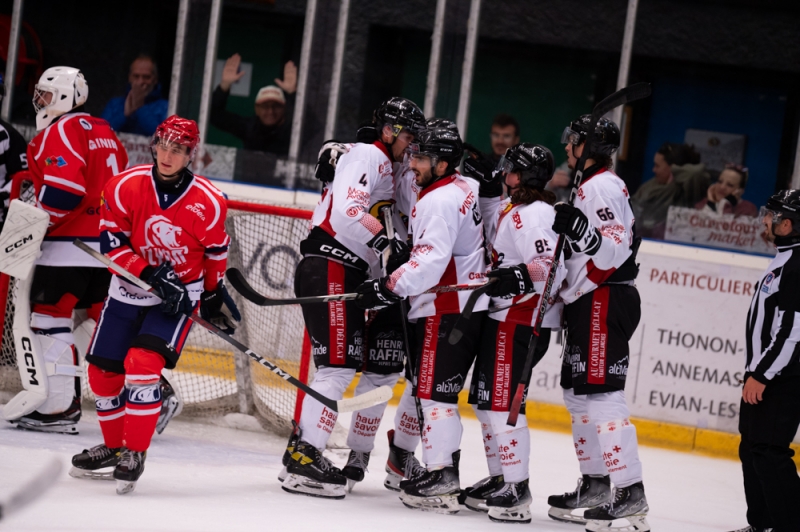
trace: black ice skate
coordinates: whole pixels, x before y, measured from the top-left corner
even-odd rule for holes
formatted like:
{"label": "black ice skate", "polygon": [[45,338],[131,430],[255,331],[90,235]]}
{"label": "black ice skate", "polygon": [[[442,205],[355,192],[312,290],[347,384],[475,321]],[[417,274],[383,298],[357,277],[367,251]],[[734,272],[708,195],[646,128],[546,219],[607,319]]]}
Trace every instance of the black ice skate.
{"label": "black ice skate", "polygon": [[342,474],[347,478],[348,492],[351,492],[356,483],[361,482],[364,478],[370,458],[370,452],[363,452],[351,450],[349,454],[347,465],[342,470]]}
{"label": "black ice skate", "polygon": [[504,483],[503,475],[487,477],[479,481],[472,486],[465,489],[462,497],[467,508],[475,511],[488,512],[488,508],[486,505],[486,499],[496,491],[503,487]]}
{"label": "black ice skate", "polygon": [[146,451],[142,452],[134,451],[123,448],[117,465],[113,472],[113,476],[117,481],[117,485],[116,490],[117,494],[123,495],[132,492],[135,488],[137,482],[144,470],[144,463],[146,456]]}
{"label": "black ice skate", "polygon": [[287,467],[291,459],[292,454],[296,445],[300,438],[301,432],[299,427],[296,421],[292,420],[292,424],[293,428],[288,440],[286,449],[282,458],[282,463],[283,467],[278,476],[278,480],[282,483],[286,478],[288,474]]}
{"label": "black ice skate", "polygon": [[70,476],[76,478],[98,480],[114,480],[112,468],[118,465],[122,448],[109,448],[104,444],[100,444],[73,456],[72,461],[73,466],[69,472]]}
{"label": "black ice skate", "polygon": [[752,526],[747,526],[747,527],[735,530],[730,532],[772,532],[774,528],[759,528]]}
{"label": "black ice skate", "polygon": [[456,451],[453,455],[453,465],[427,472],[415,480],[403,482],[400,498],[404,505],[410,508],[445,514],[456,514],[460,509],[458,499],[460,492],[460,486],[458,466],[461,451]]}
{"label": "black ice skate", "polygon": [[388,489],[395,491],[400,491],[402,482],[410,480],[415,480],[427,472],[426,470],[419,462],[412,451],[407,451],[394,445],[393,441],[394,433],[394,429],[388,431],[389,447],[390,451],[385,468],[387,475],[384,481],[384,486]]}
{"label": "black ice skate", "polygon": [[342,471],[333,465],[320,451],[310,444],[301,440],[295,447],[287,467],[287,476],[282,485],[282,489],[288,492],[302,494],[317,497],[333,499],[343,499],[346,494],[347,479],[342,475]]}
{"label": "black ice skate", "polygon": [[[650,532],[650,527],[646,520],[646,515],[649,509],[644,491],[643,483],[639,482],[630,486],[622,488],[615,487],[612,500],[604,505],[587,510],[584,515],[587,522],[586,527],[587,532]],[[628,524],[618,522],[614,525],[615,520],[626,520]]]}
{"label": "black ice skate", "polygon": [[73,434],[77,435],[79,433],[77,424],[81,417],[81,410],[80,399],[76,397],[69,408],[65,412],[58,414],[42,414],[38,412],[33,412],[16,420],[11,421],[17,428],[35,431],[56,433]]}
{"label": "black ice skate", "polygon": [[179,392],[163,374],[159,382],[162,398],[162,404],[160,413],[157,421],[156,428],[157,433],[161,434],[165,429],[170,420],[181,413],[183,406],[183,401]]}
{"label": "black ice skate", "polygon": [[488,509],[488,516],[492,521],[508,523],[531,523],[531,517],[530,507],[532,500],[528,484],[528,479],[517,483],[505,483],[502,488],[486,498],[485,503]]}
{"label": "black ice skate", "polygon": [[560,495],[553,495],[548,498],[548,503],[551,507],[548,514],[552,519],[562,521],[583,524],[587,523],[583,515],[585,510],[608,503],[611,499],[610,476],[597,477],[584,475],[578,481],[577,490]]}

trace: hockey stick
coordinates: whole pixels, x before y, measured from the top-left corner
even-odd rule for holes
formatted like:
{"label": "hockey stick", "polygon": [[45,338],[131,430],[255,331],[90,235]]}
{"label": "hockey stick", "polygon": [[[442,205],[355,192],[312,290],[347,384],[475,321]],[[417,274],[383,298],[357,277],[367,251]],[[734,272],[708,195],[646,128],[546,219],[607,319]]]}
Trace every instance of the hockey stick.
{"label": "hockey stick", "polygon": [[[554,259],[550,266],[545,286],[541,296],[538,310],[521,375],[514,394],[507,421],[507,425],[512,426],[516,425],[525,392],[530,382],[532,373],[534,356],[539,340],[541,327],[555,279],[558,265],[566,240],[563,234],[559,234],[554,254]],[[571,191],[568,204],[572,206],[583,178],[586,164],[595,135],[596,124],[601,117],[618,106],[637,100],[648,97],[652,91],[649,83],[637,83],[611,94],[596,105],[591,113],[590,126],[581,156],[578,160],[576,166],[576,171],[571,184]]]}
{"label": "hockey stick", "polygon": [[490,284],[496,280],[491,278],[487,283],[483,284],[480,288],[476,289],[471,293],[450,334],[447,341],[452,345],[457,344],[463,336],[464,330],[468,325],[471,315],[478,300],[488,289]]}
{"label": "hockey stick", "polygon": [[[404,345],[406,352],[406,360],[409,361],[409,351],[411,347],[409,340],[407,317],[405,302],[401,300],[399,303],[400,314],[403,334]],[[393,241],[395,237],[392,215],[392,208],[389,206],[382,208],[384,215],[384,221],[388,236],[392,234],[391,239]],[[414,392],[415,407],[418,418],[418,426],[421,437],[424,437],[424,415],[419,397]],[[418,376],[419,365],[415,363],[415,367],[412,371],[412,388],[416,393]],[[387,257],[391,255],[392,243],[390,240],[389,251]]]}
{"label": "hockey stick", "polygon": [[[386,402],[392,397],[393,393],[390,387],[384,386],[349,399],[335,400],[329,398],[314,390],[274,364],[270,362],[198,315],[190,314],[188,318],[250,357],[289,383],[317,400],[333,411],[340,412],[351,412]],[[77,238],[74,242],[74,245],[89,254],[129,282],[149,292],[153,291],[152,286],[137,277],[102,254],[93,249]]]}
{"label": "hockey stick", "polygon": [[0,501],[0,521],[9,515],[16,512],[38,498],[55,483],[62,469],[62,463],[56,458],[51,458],[40,472],[33,478],[13,493],[7,499]]}
{"label": "hockey stick", "polygon": [[[350,293],[330,295],[301,297],[297,298],[275,299],[267,297],[259,293],[250,285],[241,271],[235,268],[231,268],[227,270],[226,275],[232,287],[246,299],[260,306],[273,306],[302,304],[325,303],[337,301],[344,301],[353,300],[358,297],[358,293]],[[485,285],[483,283],[475,284],[445,285],[433,287],[425,293],[439,293],[475,290]]]}

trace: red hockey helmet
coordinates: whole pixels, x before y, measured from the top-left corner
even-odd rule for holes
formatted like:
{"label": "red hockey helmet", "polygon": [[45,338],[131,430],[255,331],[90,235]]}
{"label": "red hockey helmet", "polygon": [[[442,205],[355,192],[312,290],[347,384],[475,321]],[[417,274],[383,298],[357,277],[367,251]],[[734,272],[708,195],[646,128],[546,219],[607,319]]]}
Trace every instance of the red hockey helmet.
{"label": "red hockey helmet", "polygon": [[194,158],[198,143],[200,139],[199,130],[195,121],[190,119],[182,118],[177,115],[173,115],[169,117],[157,127],[154,135],[152,144],[155,146],[159,140],[186,146],[189,152],[190,160]]}

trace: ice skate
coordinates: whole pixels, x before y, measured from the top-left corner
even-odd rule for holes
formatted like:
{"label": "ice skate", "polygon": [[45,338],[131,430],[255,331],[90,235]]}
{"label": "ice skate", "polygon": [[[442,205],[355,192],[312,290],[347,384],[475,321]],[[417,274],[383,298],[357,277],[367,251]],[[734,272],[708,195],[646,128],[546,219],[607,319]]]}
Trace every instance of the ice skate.
{"label": "ice skate", "polygon": [[81,417],[81,410],[80,401],[77,397],[71,405],[69,409],[62,413],[56,414],[42,414],[38,412],[33,412],[16,420],[10,422],[18,428],[32,431],[71,434],[77,435],[79,432],[77,424]]}
{"label": "ice skate", "polygon": [[532,499],[528,485],[530,481],[526,480],[516,483],[505,483],[498,491],[486,497],[485,504],[488,509],[488,516],[492,521],[508,523],[531,523],[531,517],[530,507]]}
{"label": "ice skate", "polygon": [[291,459],[291,456],[300,437],[301,432],[296,421],[292,420],[292,424],[293,428],[288,440],[286,449],[282,458],[282,463],[283,467],[278,476],[278,480],[282,483],[286,478],[288,474],[287,467]]}
{"label": "ice skate", "polygon": [[773,528],[759,528],[752,526],[747,526],[747,527],[739,529],[730,532],[772,532]]}
{"label": "ice skate", "polygon": [[113,468],[120,462],[121,448],[109,448],[104,444],[100,444],[73,456],[72,461],[73,466],[68,474],[74,478],[98,480],[114,480],[113,473]]}
{"label": "ice skate", "polygon": [[410,508],[445,514],[456,514],[460,509],[458,498],[461,492],[460,487],[458,464],[460,457],[460,451],[456,451],[453,455],[453,465],[431,471],[427,471],[420,477],[414,480],[402,481],[400,498],[404,505]]}
{"label": "ice skate", "polygon": [[177,388],[173,386],[171,382],[162,374],[160,380],[160,386],[162,397],[162,406],[156,426],[156,430],[158,434],[162,433],[171,419],[181,413],[183,406],[183,400]]}
{"label": "ice skate", "polygon": [[503,475],[487,477],[479,481],[472,486],[465,489],[463,494],[464,504],[468,508],[475,511],[488,512],[488,508],[486,504],[486,499],[492,494],[504,486],[504,482]]}
{"label": "ice skate", "polygon": [[347,478],[348,492],[351,492],[356,483],[361,482],[364,478],[370,458],[370,453],[351,450],[349,454],[347,465],[342,470],[342,474]]}
{"label": "ice skate", "polygon": [[287,467],[287,475],[281,487],[284,491],[317,497],[333,499],[343,499],[346,494],[347,479],[343,475],[341,470],[334,466],[327,458],[323,456],[321,451],[304,441],[298,441]]}
{"label": "ice skate", "polygon": [[615,487],[612,500],[604,505],[587,510],[584,515],[587,522],[586,527],[587,532],[650,532],[650,527],[646,520],[646,515],[649,510],[642,481],[621,489]]}
{"label": "ice skate", "polygon": [[133,451],[123,448],[117,465],[113,473],[113,478],[117,480],[116,492],[120,495],[128,494],[134,490],[137,482],[144,470],[144,463],[146,456],[146,452]]}
{"label": "ice skate", "polygon": [[583,475],[578,481],[577,490],[560,495],[553,495],[548,498],[548,503],[551,507],[547,514],[554,520],[576,523],[585,524],[586,520],[583,516],[585,510],[608,503],[611,499],[610,479],[608,476],[598,477]]}
{"label": "ice skate", "polygon": [[388,489],[395,491],[401,491],[401,483],[405,480],[415,480],[425,474],[426,470],[419,462],[412,451],[407,451],[394,445],[393,441],[394,435],[394,429],[388,431],[389,446],[390,452],[385,468],[387,475],[384,481],[384,486]]}

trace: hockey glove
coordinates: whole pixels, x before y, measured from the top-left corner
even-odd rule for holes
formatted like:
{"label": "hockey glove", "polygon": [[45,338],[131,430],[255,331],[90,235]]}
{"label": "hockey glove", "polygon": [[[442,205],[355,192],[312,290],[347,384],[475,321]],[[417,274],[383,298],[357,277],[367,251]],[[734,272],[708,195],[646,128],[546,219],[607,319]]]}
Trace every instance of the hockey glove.
{"label": "hockey glove", "polygon": [[565,235],[573,252],[580,253],[594,254],[599,247],[601,242],[598,230],[592,226],[584,213],[579,209],[566,203],[559,203],[554,206],[556,214],[554,223],[552,227],[554,232]]}
{"label": "hockey glove", "polygon": [[179,314],[190,314],[193,309],[193,305],[189,295],[188,291],[175,272],[170,263],[165,262],[153,270],[147,281],[154,289],[155,293],[161,298],[161,309],[164,314],[171,316]]}
{"label": "hockey glove", "polygon": [[394,293],[385,286],[386,278],[368,280],[361,284],[356,290],[358,296],[355,300],[356,305],[360,308],[366,310],[377,310],[385,308],[403,299]]}
{"label": "hockey glove", "polygon": [[487,294],[492,297],[509,298],[519,295],[534,292],[534,287],[526,265],[524,264],[519,264],[515,266],[497,269],[490,271],[487,275],[487,279],[497,279],[487,287]]}
{"label": "hockey glove", "polygon": [[463,163],[464,175],[474,178],[480,183],[479,196],[487,198],[493,198],[502,196],[502,186],[503,182],[502,173],[496,171],[496,164],[484,155],[471,144],[465,143],[464,148],[468,154]]}
{"label": "hockey glove", "polygon": [[369,122],[363,123],[358,127],[356,138],[356,143],[363,143],[370,144],[375,142],[378,138],[378,131],[374,124],[370,120]]}
{"label": "hockey glove", "polygon": [[200,302],[200,314],[202,318],[210,322],[228,335],[233,335],[241,320],[241,315],[234,301],[221,280],[216,289],[212,291],[206,291],[202,294]]}
{"label": "hockey glove", "polygon": [[316,178],[324,183],[332,182],[334,178],[337,161],[340,156],[348,153],[349,149],[347,145],[334,140],[329,140],[324,143],[319,153],[318,160],[314,172],[315,179]]}

